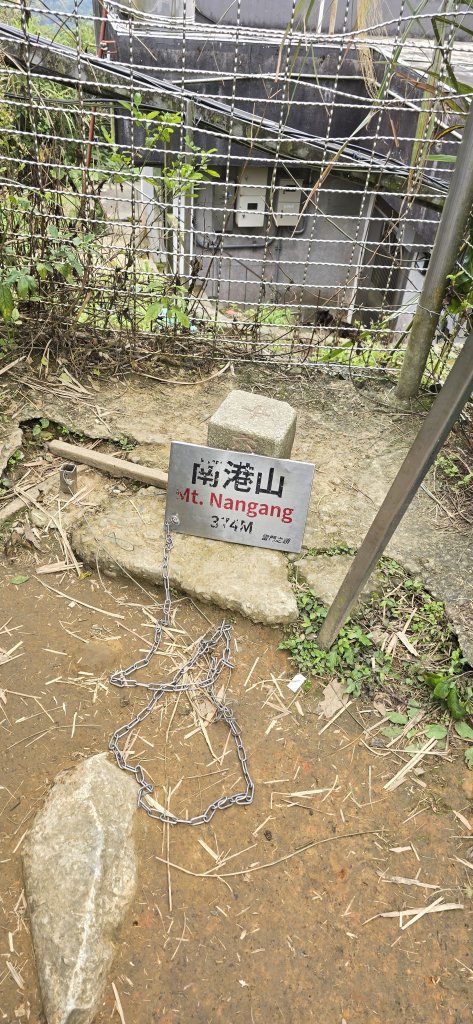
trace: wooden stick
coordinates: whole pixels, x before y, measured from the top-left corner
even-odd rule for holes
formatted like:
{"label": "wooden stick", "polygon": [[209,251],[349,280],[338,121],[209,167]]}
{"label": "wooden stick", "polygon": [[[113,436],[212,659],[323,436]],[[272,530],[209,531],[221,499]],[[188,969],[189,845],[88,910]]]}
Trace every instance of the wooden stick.
{"label": "wooden stick", "polygon": [[20,362],[24,360],[27,356],[21,356],[0,369],[0,376],[6,373],[16,365]]}
{"label": "wooden stick", "polygon": [[408,772],[415,767],[426,754],[431,752],[432,748],[436,746],[437,740],[435,739],[430,739],[396,774],[382,787],[386,790],[393,790],[399,786],[403,781]]}
{"label": "wooden stick", "polygon": [[121,1024],[126,1024],[125,1018],[119,994],[116,987],[113,981],[111,984],[114,995],[115,1001],[115,1007],[120,1018]]}
{"label": "wooden stick", "polygon": [[75,463],[84,464],[105,472],[115,477],[123,477],[136,480],[143,483],[165,489],[167,485],[167,474],[156,468],[137,465],[128,461],[81,446],[71,444],[59,440],[49,441],[48,448],[53,454],[64,458]]}
{"label": "wooden stick", "polygon": [[339,840],[374,834],[379,834],[380,829],[374,829],[336,835],[332,835],[319,840],[310,841],[310,842],[273,861],[249,866],[243,870],[233,872],[221,873],[219,868],[214,869],[214,873],[204,872],[198,872],[188,869],[183,866],[169,861],[154,854],[156,860],[188,875],[209,879],[212,878],[222,879],[239,875],[243,875],[272,867],[288,860],[322,844],[334,842]]}
{"label": "wooden stick", "polygon": [[94,606],[79,599],[72,594],[67,594],[47,584],[39,578],[35,581],[40,584],[45,588],[56,594],[56,595],[87,609],[100,613],[104,615],[118,619],[124,619],[123,615],[109,611],[105,609]]}
{"label": "wooden stick", "polygon": [[14,498],[3,507],[0,512],[0,524],[5,522],[28,505],[28,497],[36,498],[40,495],[41,489],[41,485],[35,485],[29,489],[27,489],[23,492],[24,496]]}

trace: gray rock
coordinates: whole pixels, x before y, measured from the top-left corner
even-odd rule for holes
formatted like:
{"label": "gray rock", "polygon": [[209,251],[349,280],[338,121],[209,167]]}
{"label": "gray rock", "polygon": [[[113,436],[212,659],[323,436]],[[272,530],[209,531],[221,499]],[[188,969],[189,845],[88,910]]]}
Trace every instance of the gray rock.
{"label": "gray rock", "polygon": [[463,654],[469,665],[473,666],[473,601],[467,601],[458,604],[446,602],[446,612],[452,623],[458,636],[458,640]]}
{"label": "gray rock", "polygon": [[[236,611],[256,622],[275,624],[290,623],[297,618],[296,599],[287,577],[287,564],[285,556],[278,552],[175,534],[170,564],[170,583],[186,593],[201,600],[212,602],[222,609]],[[164,507],[163,494],[152,488],[143,488],[131,499],[125,495],[112,500],[92,518],[73,531],[71,540],[74,550],[83,561],[95,567],[96,559],[100,568],[108,574],[117,575],[123,568],[133,576],[158,584],[162,584],[163,529]]]}
{"label": "gray rock", "polygon": [[23,856],[26,892],[37,967],[44,1009],[48,1024],[90,1024],[98,1010],[111,964],[119,926],[135,889],[136,867],[132,831],[132,825],[137,803],[137,789],[133,780],[110,762],[105,753],[90,758],[71,772],[62,774],[56,781],[25,842]]}
{"label": "gray rock", "polygon": [[0,473],[1,475],[7,466],[8,460],[13,453],[21,447],[23,435],[21,429],[15,424],[9,423],[3,424],[0,419]]}
{"label": "gray rock", "polygon": [[[353,561],[353,556],[347,555],[335,555],[331,556],[322,554],[314,556],[308,556],[295,564],[297,568],[307,581],[311,588],[324,605],[329,606],[334,599]],[[376,574],[373,574],[365,585],[360,596],[360,600],[368,600],[376,590]]]}
{"label": "gray rock", "polygon": [[169,462],[170,448],[169,444],[141,444],[136,446],[133,450],[126,455],[127,460],[141,466],[155,467],[160,469],[167,473]]}
{"label": "gray rock", "polygon": [[216,448],[254,453],[277,458],[290,458],[296,429],[296,412],[287,402],[283,402],[257,394],[235,389],[225,399],[209,420],[208,427],[208,445]]}

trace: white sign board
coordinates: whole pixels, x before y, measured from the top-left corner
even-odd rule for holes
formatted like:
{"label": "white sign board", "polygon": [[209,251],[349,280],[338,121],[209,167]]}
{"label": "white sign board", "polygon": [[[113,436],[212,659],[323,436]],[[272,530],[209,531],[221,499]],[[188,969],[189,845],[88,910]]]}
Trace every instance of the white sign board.
{"label": "white sign board", "polygon": [[314,471],[314,465],[295,461],[274,459],[258,455],[217,449],[172,441],[168,476],[166,520],[177,519],[172,524],[173,531],[201,537],[291,552],[301,551]]}

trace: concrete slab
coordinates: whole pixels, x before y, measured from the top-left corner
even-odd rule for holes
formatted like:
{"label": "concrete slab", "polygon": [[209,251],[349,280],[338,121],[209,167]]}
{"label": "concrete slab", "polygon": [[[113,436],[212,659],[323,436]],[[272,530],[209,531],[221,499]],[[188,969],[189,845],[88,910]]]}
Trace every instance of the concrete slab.
{"label": "concrete slab", "polygon": [[2,474],[6,468],[10,457],[16,450],[21,448],[23,433],[16,423],[9,422],[3,423],[0,417],[0,474]]}
{"label": "concrete slab", "polygon": [[296,429],[296,412],[288,403],[235,388],[225,399],[208,421],[208,446],[222,449],[249,452],[276,458],[290,458]]}
{"label": "concrete slab", "polygon": [[[289,624],[297,618],[297,606],[293,591],[288,581],[288,564],[285,556],[278,552],[175,534],[170,563],[171,585],[196,598],[212,603],[225,610],[236,611],[256,622],[271,624]],[[83,562],[99,568],[110,575],[118,575],[125,570],[136,578],[162,584],[164,493],[152,488],[143,488],[132,496],[122,495],[112,499],[92,517],[72,531],[71,541],[74,551]]]}
{"label": "concrete slab", "polygon": [[[353,561],[353,555],[326,555],[322,554],[313,556],[308,555],[295,563],[297,570],[306,580],[313,591],[323,604],[328,607],[334,599]],[[360,600],[369,600],[376,590],[377,580],[374,573],[367,582],[360,596]]]}

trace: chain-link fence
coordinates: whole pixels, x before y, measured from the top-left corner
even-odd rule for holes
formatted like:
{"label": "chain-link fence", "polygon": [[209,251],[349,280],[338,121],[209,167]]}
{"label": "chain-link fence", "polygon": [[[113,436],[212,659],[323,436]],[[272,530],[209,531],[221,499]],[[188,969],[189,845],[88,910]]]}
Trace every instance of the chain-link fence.
{"label": "chain-link fence", "polygon": [[[106,356],[112,344],[140,359],[151,351],[312,364],[321,363],[397,371],[406,335],[419,295],[473,90],[473,4],[422,0],[414,8],[403,0],[260,0],[259,5],[246,0],[135,0],[135,6],[100,0],[46,0],[1,2],[0,321],[4,349],[18,336],[44,347],[87,340],[90,350]],[[448,291],[430,369],[440,375],[458,338],[470,324],[473,292],[471,240],[466,236]]]}

